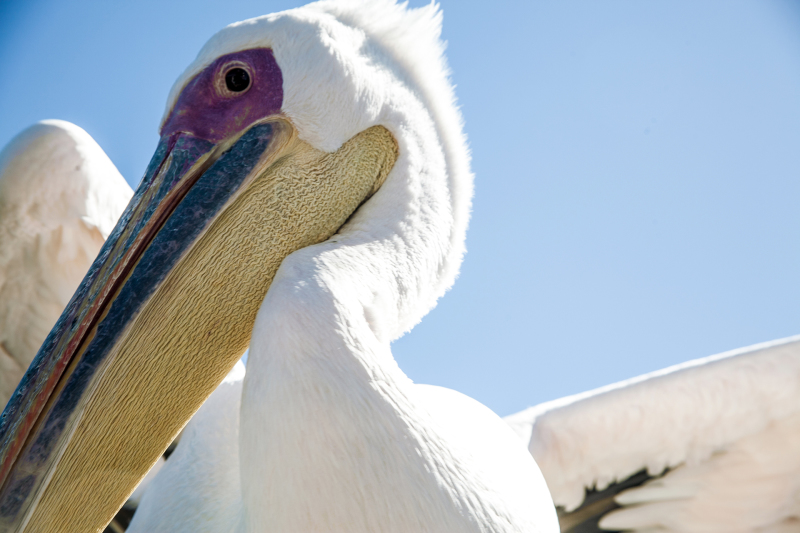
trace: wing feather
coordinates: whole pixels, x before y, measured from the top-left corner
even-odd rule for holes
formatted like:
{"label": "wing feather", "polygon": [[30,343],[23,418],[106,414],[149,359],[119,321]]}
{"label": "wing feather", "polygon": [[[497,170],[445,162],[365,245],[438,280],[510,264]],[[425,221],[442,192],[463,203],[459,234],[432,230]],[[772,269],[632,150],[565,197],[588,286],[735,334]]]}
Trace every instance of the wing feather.
{"label": "wing feather", "polygon": [[736,532],[783,531],[786,526],[800,530],[800,335],[697,360],[593,391],[531,408],[507,418],[519,435],[529,438],[529,449],[540,466],[563,519],[586,508],[587,495],[615,486],[640,471],[647,472],[647,478],[635,488],[622,488],[611,494],[614,504],[593,515],[596,529],[625,531]]}
{"label": "wing feather", "polygon": [[130,188],[103,151],[84,130],[67,122],[51,120],[38,123],[19,134],[0,153],[0,404],[5,405],[19,380],[86,272],[132,195]]}

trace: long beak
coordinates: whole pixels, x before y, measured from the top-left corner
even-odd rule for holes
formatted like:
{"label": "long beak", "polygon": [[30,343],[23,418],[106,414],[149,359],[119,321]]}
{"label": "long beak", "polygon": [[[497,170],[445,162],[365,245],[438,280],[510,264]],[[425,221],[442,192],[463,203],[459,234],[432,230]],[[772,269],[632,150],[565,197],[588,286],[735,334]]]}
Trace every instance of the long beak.
{"label": "long beak", "polygon": [[[180,132],[162,138],[136,194],[4,410],[0,423],[0,531],[102,531],[147,471],[247,348],[258,308],[282,260],[295,250],[328,239],[383,181],[397,158],[397,148],[389,132],[379,127],[360,133],[334,154],[321,153],[296,138],[293,127],[285,120],[273,117],[216,144]],[[346,196],[331,194],[329,182],[318,190],[320,168]]]}

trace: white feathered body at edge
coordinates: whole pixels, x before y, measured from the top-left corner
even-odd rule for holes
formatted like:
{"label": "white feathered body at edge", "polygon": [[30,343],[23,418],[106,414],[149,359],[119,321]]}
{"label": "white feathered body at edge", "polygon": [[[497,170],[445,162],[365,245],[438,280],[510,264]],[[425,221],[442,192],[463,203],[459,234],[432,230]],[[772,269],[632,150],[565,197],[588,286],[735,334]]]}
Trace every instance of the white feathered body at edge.
{"label": "white feathered body at edge", "polygon": [[13,139],[0,154],[0,404],[5,405],[43,341],[80,282],[132,195],[131,189],[96,142],[82,129],[65,121],[49,120],[32,126]]}
{"label": "white feathered body at edge", "polygon": [[[396,138],[399,156],[384,184],[329,241],[299,250],[285,258],[261,306],[254,326],[237,427],[228,416],[228,437],[238,440],[238,462],[228,444],[212,451],[219,458],[191,466],[190,476],[223,479],[218,468],[238,468],[241,493],[227,502],[242,513],[237,527],[250,532],[467,532],[555,532],[558,526],[547,488],[532,458],[501,419],[473,400],[451,391],[414,385],[395,364],[389,343],[414,326],[453,282],[462,258],[472,190],[468,152],[439,37],[441,16],[437,5],[411,10],[387,0],[375,2],[324,2],[231,25],[214,36],[172,89],[168,111],[190,79],[218,57],[248,48],[271,47],[283,75],[284,113],[296,128],[302,140],[328,153],[370,126],[383,125]],[[182,484],[191,496],[169,488],[180,484],[181,469],[169,467],[170,460],[145,495],[129,531],[231,531],[231,507],[200,521],[173,523],[167,510],[182,505],[219,509],[221,487]],[[186,435],[177,452],[207,445]],[[236,490],[236,483],[221,482],[227,490]]]}

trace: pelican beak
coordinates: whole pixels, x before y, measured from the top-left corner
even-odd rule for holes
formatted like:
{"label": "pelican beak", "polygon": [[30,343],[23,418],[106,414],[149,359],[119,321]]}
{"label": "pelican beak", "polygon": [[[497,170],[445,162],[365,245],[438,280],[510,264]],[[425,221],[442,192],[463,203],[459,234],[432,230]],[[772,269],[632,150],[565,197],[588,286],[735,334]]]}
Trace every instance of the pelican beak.
{"label": "pelican beak", "polygon": [[0,531],[101,531],[168,445],[245,351],[258,309],[282,260],[293,251],[328,239],[381,184],[397,158],[397,146],[387,129],[375,126],[355,136],[334,153],[324,153],[299,140],[289,120],[272,115],[214,143],[182,130],[163,135],[137,192],[78,289],[41,348],[0,418]]}

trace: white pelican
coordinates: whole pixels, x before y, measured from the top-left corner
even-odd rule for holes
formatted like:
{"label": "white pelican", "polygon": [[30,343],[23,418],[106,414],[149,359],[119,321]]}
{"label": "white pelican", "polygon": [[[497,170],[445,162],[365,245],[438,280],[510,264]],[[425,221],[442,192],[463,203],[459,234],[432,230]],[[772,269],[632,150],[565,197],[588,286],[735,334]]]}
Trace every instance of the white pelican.
{"label": "white pelican", "polygon": [[454,280],[461,260],[471,194],[468,154],[439,42],[439,13],[435,6],[415,11],[386,2],[323,3],[230,26],[215,36],[175,85],[161,129],[161,141],[139,189],[8,404],[1,426],[3,487],[0,491],[0,525],[14,531],[94,531],[104,527],[151,465],[251,343],[247,381],[242,392],[240,426],[241,527],[253,531],[555,531],[558,526],[547,488],[535,463],[508,426],[486,408],[454,391],[414,386],[395,364],[388,344],[421,319]]}
{"label": "white pelican", "polygon": [[[137,196],[42,351],[2,422],[5,483],[0,508],[7,529],[91,531],[102,527],[193,411],[241,353],[253,327],[248,376],[231,375],[192,421],[177,451],[148,490],[131,530],[145,531],[453,531],[554,531],[556,518],[537,470],[496,416],[453,391],[412,385],[394,364],[387,344],[423,315],[452,281],[460,259],[469,199],[468,159],[443,67],[435,7],[409,12],[383,1],[368,7],[325,3],[231,26],[213,38],[175,86],[162,129],[162,142]],[[734,463],[739,449],[772,450],[777,431],[791,456],[796,432],[798,348],[792,341],[751,353],[710,361],[533,409],[510,420],[541,462],[557,504],[565,508],[561,529],[587,531],[611,508],[643,503],[605,516],[601,526],[646,530],[709,530],[782,531],[794,528],[795,473],[774,472],[785,456],[771,455],[770,488],[784,498],[757,521],[743,522],[730,510],[709,514],[708,473],[743,473]],[[25,404],[28,391],[49,379],[48,360],[75,355],[43,411]],[[631,475],[644,468],[655,476],[672,467],[665,477],[611,499]],[[18,431],[32,411],[41,422],[28,437]],[[13,441],[20,433],[27,442],[15,459]],[[608,493],[584,495],[587,488],[603,489],[615,480]],[[326,228],[308,226],[328,217]],[[217,207],[207,207],[225,189]],[[751,464],[745,474],[764,472]],[[691,521],[699,515],[715,524]],[[185,185],[185,196],[170,196]]]}

